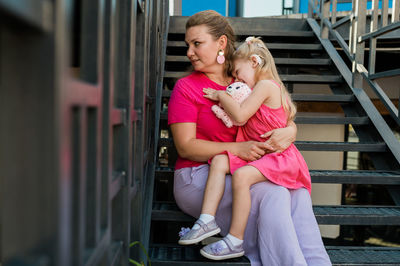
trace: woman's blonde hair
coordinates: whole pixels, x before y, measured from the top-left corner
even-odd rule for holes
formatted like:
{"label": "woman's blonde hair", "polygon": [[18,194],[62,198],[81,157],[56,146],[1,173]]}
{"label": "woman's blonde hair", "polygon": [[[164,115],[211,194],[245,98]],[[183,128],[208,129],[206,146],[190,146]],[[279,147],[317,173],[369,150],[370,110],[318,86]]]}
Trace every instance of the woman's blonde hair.
{"label": "woman's blonde hair", "polygon": [[[186,24],[186,30],[192,27],[200,25],[205,25],[208,29],[208,33],[212,36],[214,40],[218,40],[221,36],[225,35],[227,38],[227,44],[224,51],[225,60],[224,67],[225,73],[228,77],[232,75],[233,68],[233,64],[232,57],[235,50],[234,44],[235,42],[235,35],[233,29],[230,24],[226,17],[213,10],[205,10],[197,13],[191,16],[188,20]],[[217,57],[217,53],[215,56]]]}
{"label": "woman's blonde hair", "polygon": [[256,70],[255,79],[256,83],[264,76],[269,74],[280,85],[281,95],[281,101],[284,108],[288,115],[288,121],[293,120],[296,114],[296,107],[291,98],[289,93],[280,78],[273,58],[270,52],[262,40],[258,37],[248,37],[245,42],[240,45],[236,50],[233,55],[233,61],[238,59],[251,60],[254,56],[259,63]]}

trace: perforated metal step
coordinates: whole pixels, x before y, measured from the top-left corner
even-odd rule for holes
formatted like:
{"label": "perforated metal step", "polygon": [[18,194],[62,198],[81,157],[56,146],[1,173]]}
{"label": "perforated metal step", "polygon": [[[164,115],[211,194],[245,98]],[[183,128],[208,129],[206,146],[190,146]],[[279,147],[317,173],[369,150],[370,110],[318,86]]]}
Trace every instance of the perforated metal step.
{"label": "perforated metal step", "polygon": [[[310,170],[310,173],[313,183],[328,183],[351,184],[387,184],[400,185],[400,172],[396,171],[362,170]],[[173,176],[174,168],[170,167],[157,167],[156,172],[160,178],[161,177],[166,174]]]}
{"label": "perforated metal step", "polygon": [[189,266],[213,266],[222,265],[226,266],[230,265],[239,266],[250,266],[249,260],[245,257],[222,261],[213,261],[203,257],[199,251],[201,247],[200,245],[189,246],[185,247],[181,246],[168,246],[151,246],[149,255],[153,265],[166,266],[176,265]]}
{"label": "perforated metal step", "polygon": [[[372,247],[340,247],[328,246],[326,248],[333,265],[358,265],[356,266],[367,265],[369,266],[374,265],[400,265],[400,248]],[[182,246],[174,246],[151,246],[149,254],[153,265],[162,266],[180,265],[197,266],[231,265],[242,266],[250,266],[248,259],[244,257],[238,259],[222,261],[212,261],[202,257],[199,253],[200,245],[184,247]]]}
{"label": "perforated metal step", "polygon": [[369,265],[367,266],[376,265],[400,265],[400,248],[374,247],[331,247],[327,246],[327,251],[332,261],[333,265]]}
{"label": "perforated metal step", "polygon": [[[305,50],[309,52],[312,51],[321,51],[322,49],[322,45],[320,44],[315,44],[311,43],[309,44],[289,43],[266,43],[266,47],[267,46],[269,50],[290,50],[294,51],[299,50]],[[187,46],[185,42],[183,41],[168,41],[167,44],[168,47],[175,47],[186,48]],[[235,42],[236,47],[242,43],[240,42]]]}
{"label": "perforated metal step", "polygon": [[[331,64],[331,60],[330,59],[322,58],[275,58],[274,60],[276,65],[298,65],[302,66],[306,65],[319,66],[329,65]],[[166,58],[166,63],[171,62],[189,63],[190,62],[187,56],[185,55],[167,55]]]}
{"label": "perforated metal step", "polygon": [[[281,75],[280,76],[282,81],[286,83],[307,84],[330,84],[341,83],[343,82],[343,78],[339,75],[310,75],[305,74],[287,75],[283,74]],[[187,76],[189,73],[182,71],[165,71],[164,77],[167,78],[181,78]]]}
{"label": "perforated metal step", "polygon": [[[313,206],[315,215],[319,224],[362,225],[400,225],[400,207],[388,206],[357,206],[341,205],[339,206]],[[177,205],[175,203],[165,202],[155,202],[153,205],[152,216],[152,220],[157,221],[194,221],[194,218],[181,212]]]}
{"label": "perforated metal step", "polygon": [[[351,151],[374,152],[383,152],[387,151],[387,147],[385,143],[381,142],[327,142],[305,141],[296,141],[295,143],[296,147],[300,150],[311,151]],[[159,147],[172,147],[173,143],[172,138],[159,138]]]}
{"label": "perforated metal step", "polygon": [[[298,113],[295,118],[295,122],[298,124],[343,124],[362,125],[366,125],[370,122],[368,117],[367,116],[355,117],[347,117],[336,115],[306,115],[306,113]],[[163,120],[167,120],[168,116],[166,112],[162,112],[160,115],[160,119]]]}

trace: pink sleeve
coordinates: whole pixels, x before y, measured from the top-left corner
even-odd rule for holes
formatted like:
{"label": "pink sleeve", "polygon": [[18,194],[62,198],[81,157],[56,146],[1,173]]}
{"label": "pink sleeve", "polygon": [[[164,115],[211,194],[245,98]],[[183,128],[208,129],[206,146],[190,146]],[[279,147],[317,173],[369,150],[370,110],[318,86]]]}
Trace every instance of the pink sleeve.
{"label": "pink sleeve", "polygon": [[187,84],[181,80],[179,80],[175,85],[170,98],[168,106],[168,125],[175,123],[192,122],[197,122],[198,109],[197,106],[194,95],[191,94]]}

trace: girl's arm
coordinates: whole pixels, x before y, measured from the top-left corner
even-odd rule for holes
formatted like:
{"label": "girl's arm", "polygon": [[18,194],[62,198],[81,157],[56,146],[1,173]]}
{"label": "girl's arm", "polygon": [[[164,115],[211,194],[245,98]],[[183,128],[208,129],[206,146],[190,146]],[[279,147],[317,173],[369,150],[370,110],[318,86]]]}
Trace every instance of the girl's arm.
{"label": "girl's arm", "polygon": [[269,81],[263,80],[257,83],[248,98],[244,100],[241,104],[237,103],[233,98],[224,91],[218,91],[211,89],[205,89],[203,90],[206,94],[203,96],[210,99],[219,101],[222,106],[227,114],[235,121],[239,123],[243,123],[247,121],[252,115],[254,115],[261,106],[271,95],[271,91],[276,90],[273,86]]}
{"label": "girl's arm", "polygon": [[266,151],[271,149],[268,143],[251,141],[245,142],[216,142],[199,139],[196,138],[196,123],[175,123],[170,125],[173,137],[174,143],[179,155],[183,158],[199,162],[205,162],[214,156],[222,152],[228,151],[235,155],[236,155],[245,160],[252,161],[258,159],[266,153]]}

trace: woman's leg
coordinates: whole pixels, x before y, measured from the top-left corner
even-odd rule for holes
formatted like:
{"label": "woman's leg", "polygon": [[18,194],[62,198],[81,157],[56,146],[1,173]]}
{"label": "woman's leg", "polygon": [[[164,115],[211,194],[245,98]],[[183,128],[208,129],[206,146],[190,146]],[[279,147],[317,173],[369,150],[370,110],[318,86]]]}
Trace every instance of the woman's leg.
{"label": "woman's leg", "polygon": [[244,234],[248,219],[251,207],[251,198],[250,187],[255,184],[261,182],[265,182],[266,179],[261,173],[258,169],[252,166],[244,166],[235,171],[232,177],[233,201],[232,220],[230,230],[230,234],[242,240],[244,239]]}
{"label": "woman's leg", "polygon": [[225,182],[226,176],[229,172],[229,161],[228,156],[224,154],[220,154],[215,156],[212,160],[209,171],[208,177],[204,194],[203,204],[201,214],[207,214],[215,216],[219,203],[224,193],[225,187]]}
{"label": "woman's leg", "polygon": [[[295,243],[291,243],[293,247],[284,249],[279,248],[281,235],[278,232],[275,237],[271,237],[271,232],[270,228],[278,227],[280,220],[288,220],[290,216],[290,208],[282,208],[288,205],[281,200],[287,197],[288,191],[289,190],[267,181],[258,183],[252,186],[250,190],[251,194],[251,210],[244,236],[244,241],[243,246],[245,251],[245,255],[250,259],[252,266],[271,265],[292,265],[289,263],[282,263],[288,261],[295,261],[298,254],[302,255],[300,248],[297,248]],[[204,191],[207,179],[209,166],[207,164],[196,167],[179,169],[175,171],[174,184],[174,194],[176,202],[182,211],[194,217],[198,218],[200,214],[202,205]],[[232,212],[232,195],[231,176],[227,174],[225,184],[225,191],[217,210],[216,216],[216,220],[221,230],[221,235],[226,235],[229,231]],[[274,219],[274,215],[281,212],[288,213],[289,215],[279,219]],[[265,221],[266,218],[272,219]]]}
{"label": "woman's leg", "polygon": [[261,259],[263,265],[307,265],[298,241],[295,228],[291,216],[291,196],[289,190],[281,186],[268,182],[263,182],[253,186],[252,191],[258,195],[259,207],[259,212],[257,228],[258,228],[258,246]]}
{"label": "woman's leg", "polygon": [[204,191],[208,175],[209,167],[208,163],[197,167],[187,168],[183,168],[175,171],[174,176],[174,194],[175,200],[180,209],[184,212],[196,218],[198,218],[201,212]]}
{"label": "woman's leg", "polygon": [[308,265],[322,266],[331,265],[331,263],[322,241],[318,225],[313,212],[311,198],[309,193],[304,187],[296,190],[290,190],[291,198],[291,208],[293,221],[299,242],[300,246]]}

